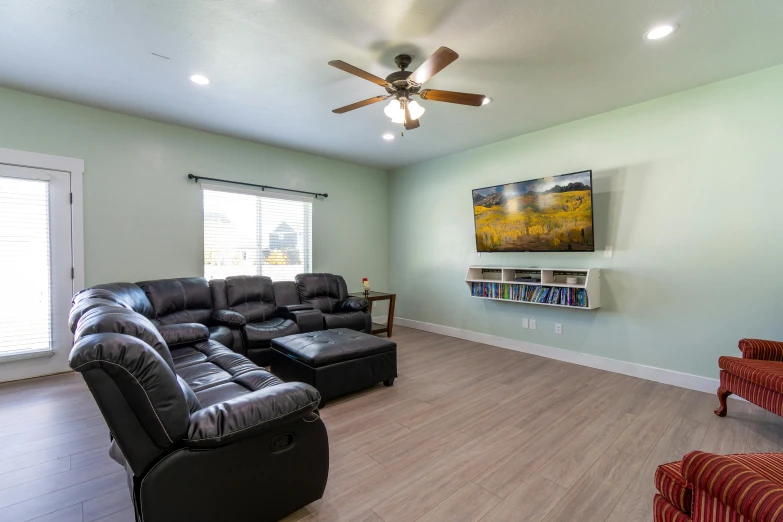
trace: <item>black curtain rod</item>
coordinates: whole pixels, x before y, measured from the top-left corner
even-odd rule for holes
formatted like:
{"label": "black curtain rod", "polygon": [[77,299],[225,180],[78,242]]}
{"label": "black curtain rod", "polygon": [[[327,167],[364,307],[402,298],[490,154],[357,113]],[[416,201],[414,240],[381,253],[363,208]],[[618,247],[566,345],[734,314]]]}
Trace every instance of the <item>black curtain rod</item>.
{"label": "black curtain rod", "polygon": [[316,198],[321,197],[325,198],[328,197],[328,193],[319,193],[283,188],[271,186],[248,183],[214,178],[201,176],[197,176],[193,174],[188,174],[188,179],[193,179],[196,183],[200,180],[205,180],[231,184],[260,188],[262,191],[268,189],[303,194],[311,195]]}

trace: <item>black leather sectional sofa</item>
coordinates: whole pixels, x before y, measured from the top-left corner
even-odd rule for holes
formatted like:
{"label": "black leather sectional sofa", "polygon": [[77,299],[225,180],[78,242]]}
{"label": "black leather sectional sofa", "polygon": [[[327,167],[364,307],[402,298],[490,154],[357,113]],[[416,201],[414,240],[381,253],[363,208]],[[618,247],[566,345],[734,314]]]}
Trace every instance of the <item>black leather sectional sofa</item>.
{"label": "black leather sectional sofa", "polygon": [[272,282],[270,278],[261,276],[238,276],[209,281],[214,311],[212,318],[218,325],[229,327],[234,338],[233,345],[235,350],[246,355],[257,364],[267,366],[270,362],[271,340],[278,337],[327,329],[346,328],[371,333],[371,316],[368,310],[369,303],[365,299],[348,296],[346,282],[341,276],[322,273],[297,275],[294,281]]}
{"label": "black leather sectional sofa", "polygon": [[[268,339],[297,332],[301,328],[328,328],[337,323],[368,329],[369,318],[361,300],[347,298],[342,278],[328,274],[308,274],[285,286],[260,277],[229,278],[209,283],[201,277],[98,285],[75,295],[69,321],[75,340],[68,364],[82,374],[112,434],[111,456],[125,467],[138,522],[206,521],[275,521],[322,497],[328,476],[329,454],[327,433],[316,409],[321,397],[315,388],[300,382],[285,383],[244,356],[245,352],[261,363],[268,358]],[[277,303],[283,294],[286,304]]]}
{"label": "black leather sectional sofa", "polygon": [[238,276],[208,281],[199,277],[165,279],[132,283],[113,283],[94,286],[78,293],[74,300],[107,299],[114,304],[118,300],[151,321],[169,345],[176,345],[188,341],[188,325],[195,323],[207,326],[211,339],[247,357],[260,366],[269,365],[271,339],[294,334],[334,328],[347,328],[368,333],[371,329],[371,318],[366,300],[348,296],[346,283],[340,275],[322,274],[299,274],[294,281],[274,282],[266,276]]}

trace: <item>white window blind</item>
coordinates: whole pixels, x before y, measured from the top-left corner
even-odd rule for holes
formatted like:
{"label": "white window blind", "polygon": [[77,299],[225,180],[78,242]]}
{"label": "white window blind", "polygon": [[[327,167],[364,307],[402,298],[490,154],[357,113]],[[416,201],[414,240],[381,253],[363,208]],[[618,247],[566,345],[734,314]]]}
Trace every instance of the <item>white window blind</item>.
{"label": "white window blind", "polygon": [[49,182],[44,180],[6,177],[0,176],[0,272],[4,277],[3,299],[0,299],[0,356],[12,356],[52,350],[51,326],[49,194]]}
{"label": "white window blind", "polygon": [[203,185],[204,235],[204,274],[207,279],[222,278],[234,275],[267,275],[274,280],[293,280],[296,274],[312,272],[312,199],[249,191],[232,191],[209,185]]}

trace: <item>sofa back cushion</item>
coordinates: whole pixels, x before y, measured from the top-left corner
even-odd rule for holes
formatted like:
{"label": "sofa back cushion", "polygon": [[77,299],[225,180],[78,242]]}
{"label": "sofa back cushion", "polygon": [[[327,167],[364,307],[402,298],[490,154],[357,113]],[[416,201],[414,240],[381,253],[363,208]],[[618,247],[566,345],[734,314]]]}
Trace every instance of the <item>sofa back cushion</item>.
{"label": "sofa back cushion", "polygon": [[140,476],[156,460],[186,436],[191,411],[175,374],[158,353],[142,340],[134,336],[118,333],[95,333],[82,336],[75,344],[70,354],[69,364],[72,369],[82,374],[113,436],[136,476]]}
{"label": "sofa back cushion", "polygon": [[344,279],[340,276],[326,273],[312,273],[310,274],[300,274],[296,276],[295,280],[301,302],[311,304],[323,313],[335,313],[339,312],[337,304],[347,297],[347,286]]}
{"label": "sofa back cushion", "polygon": [[143,290],[135,284],[129,283],[108,283],[88,288],[76,293],[72,300],[72,306],[69,317],[69,325],[73,333],[82,314],[94,307],[114,304],[118,306],[132,310],[150,319],[155,318],[155,312],[149,300]]}
{"label": "sofa back cushion", "polygon": [[105,306],[94,308],[82,315],[75,332],[74,341],[76,342],[89,335],[101,333],[118,333],[128,335],[139,339],[148,345],[159,354],[166,364],[174,371],[173,360],[167,344],[161,334],[151,321],[140,314],[126,308]]}
{"label": "sofa back cushion", "polygon": [[145,281],[136,283],[145,293],[154,310],[154,318],[157,323],[163,325],[186,323],[200,323],[206,325],[211,324],[212,307],[212,299],[209,285],[205,279],[200,277],[191,277]]}
{"label": "sofa back cushion", "polygon": [[274,317],[276,308],[275,295],[271,278],[264,276],[233,276],[225,278],[226,299],[228,308],[244,316],[248,323],[264,321]]}

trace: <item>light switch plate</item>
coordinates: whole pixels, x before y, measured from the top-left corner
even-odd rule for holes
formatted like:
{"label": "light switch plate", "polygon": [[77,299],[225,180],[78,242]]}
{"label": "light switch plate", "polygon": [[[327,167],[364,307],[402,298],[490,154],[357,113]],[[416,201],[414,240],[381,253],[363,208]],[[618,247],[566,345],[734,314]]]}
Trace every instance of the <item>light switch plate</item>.
{"label": "light switch plate", "polygon": [[522,327],[526,329],[529,328],[529,322],[528,318],[523,318],[522,321]]}
{"label": "light switch plate", "polygon": [[606,258],[610,258],[613,257],[613,247],[611,246],[606,246],[605,249],[604,255]]}
{"label": "light switch plate", "polygon": [[533,330],[537,329],[536,328],[536,320],[534,319],[530,319],[529,322],[529,328]]}

